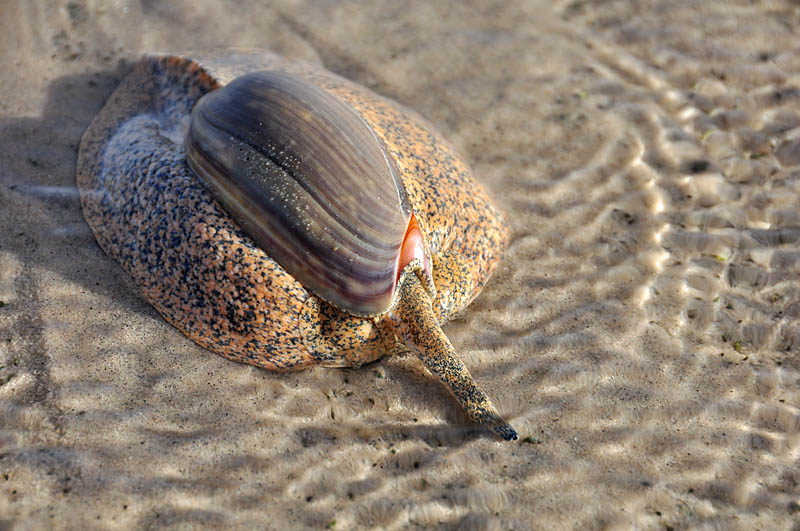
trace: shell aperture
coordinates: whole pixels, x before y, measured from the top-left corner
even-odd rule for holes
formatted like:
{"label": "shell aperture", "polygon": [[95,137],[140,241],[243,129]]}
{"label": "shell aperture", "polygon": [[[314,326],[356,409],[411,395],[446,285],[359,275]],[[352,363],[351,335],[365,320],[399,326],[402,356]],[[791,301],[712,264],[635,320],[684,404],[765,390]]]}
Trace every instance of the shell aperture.
{"label": "shell aperture", "polygon": [[185,141],[188,164],[250,237],[303,285],[322,298],[353,315],[370,316],[386,312],[392,304],[399,265],[398,260],[411,215],[399,174],[380,140],[358,114],[332,94],[288,73],[265,71],[242,76],[227,85],[204,96],[193,109],[190,127]]}

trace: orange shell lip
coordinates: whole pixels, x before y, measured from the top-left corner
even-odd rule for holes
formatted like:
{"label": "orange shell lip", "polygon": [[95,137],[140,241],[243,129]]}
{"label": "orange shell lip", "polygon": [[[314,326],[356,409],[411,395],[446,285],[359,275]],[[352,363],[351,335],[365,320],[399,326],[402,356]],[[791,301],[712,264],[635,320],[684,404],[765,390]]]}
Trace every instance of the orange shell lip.
{"label": "orange shell lip", "polygon": [[415,216],[412,212],[398,257],[398,264],[395,282],[398,282],[401,274],[406,265],[418,258],[422,262],[426,275],[430,276],[431,274],[429,261],[425,250],[423,237]]}

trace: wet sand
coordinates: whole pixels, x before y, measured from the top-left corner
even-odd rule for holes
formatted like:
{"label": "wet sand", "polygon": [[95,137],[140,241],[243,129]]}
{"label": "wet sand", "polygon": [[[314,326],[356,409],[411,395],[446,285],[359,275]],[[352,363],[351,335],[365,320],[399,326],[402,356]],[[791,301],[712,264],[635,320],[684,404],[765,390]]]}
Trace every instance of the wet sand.
{"label": "wet sand", "polygon": [[[800,215],[800,36],[800,7],[791,2],[520,2],[400,6],[395,3],[240,2],[76,2],[6,2],[0,11],[0,233],[0,526],[15,528],[456,528],[460,529],[645,528],[789,529],[800,525]],[[316,63],[411,107],[436,125],[472,164],[476,174],[508,212],[514,238],[504,261],[474,305],[444,328],[471,371],[523,438],[506,444],[471,426],[444,389],[410,356],[388,358],[358,370],[317,369],[281,376],[224,360],[192,344],[145,303],[121,268],[100,250],[82,216],[73,174],[80,135],[135,59],[147,52],[224,46],[262,48]]]}

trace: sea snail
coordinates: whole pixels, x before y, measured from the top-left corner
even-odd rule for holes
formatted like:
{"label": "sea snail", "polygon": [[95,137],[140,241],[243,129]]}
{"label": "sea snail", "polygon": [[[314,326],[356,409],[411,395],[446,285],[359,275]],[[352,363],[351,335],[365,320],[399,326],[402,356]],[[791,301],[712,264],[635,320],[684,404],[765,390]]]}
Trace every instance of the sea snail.
{"label": "sea snail", "polygon": [[518,437],[470,375],[439,326],[478,295],[498,261],[509,237],[503,216],[461,158],[417,114],[319,67],[288,61],[268,53],[236,51],[204,56],[153,55],[143,58],[124,79],[86,131],[80,145],[77,174],[84,215],[103,250],[118,261],[161,315],[199,345],[230,359],[277,371],[297,370],[309,366],[356,367],[376,359],[404,343],[447,386],[471,418],[509,441]]}

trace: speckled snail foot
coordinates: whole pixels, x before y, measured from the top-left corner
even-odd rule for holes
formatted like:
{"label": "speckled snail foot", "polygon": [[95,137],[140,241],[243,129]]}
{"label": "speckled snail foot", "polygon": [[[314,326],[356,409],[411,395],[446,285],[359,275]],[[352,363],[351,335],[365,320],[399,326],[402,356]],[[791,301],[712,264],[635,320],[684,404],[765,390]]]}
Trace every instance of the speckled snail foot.
{"label": "speckled snail foot", "polygon": [[277,371],[298,370],[308,366],[356,367],[381,357],[401,343],[416,353],[428,369],[447,386],[471,418],[510,441],[518,437],[478,387],[440,327],[450,316],[466,307],[486,283],[508,240],[503,216],[460,158],[421,117],[366,89],[315,66],[288,61],[265,52],[233,51],[203,56],[154,55],[143,58],[125,78],[84,134],[79,151],[77,177],[85,217],[102,248],[132,276],[146,299],[171,323],[199,345],[230,359]]}

